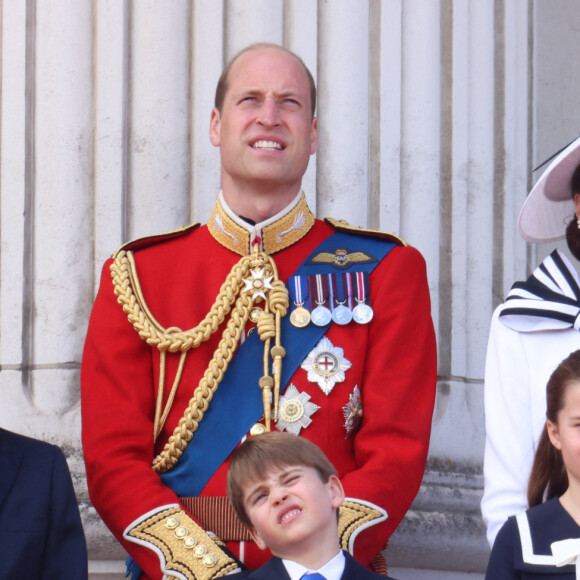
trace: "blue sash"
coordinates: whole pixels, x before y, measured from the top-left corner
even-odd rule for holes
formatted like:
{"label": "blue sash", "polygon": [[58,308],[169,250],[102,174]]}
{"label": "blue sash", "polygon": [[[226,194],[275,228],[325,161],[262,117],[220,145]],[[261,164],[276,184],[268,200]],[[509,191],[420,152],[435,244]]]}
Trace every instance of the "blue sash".
{"label": "blue sash", "polygon": [[[263,343],[256,332],[252,332],[239,348],[231,362],[192,440],[188,445],[177,465],[170,471],[161,475],[162,481],[180,497],[190,497],[199,495],[208,481],[251,428],[263,415],[262,393],[257,383],[263,374]],[[337,267],[327,263],[309,263],[310,257],[321,252],[330,252],[337,248],[348,248],[366,252],[372,255],[377,261],[356,264],[356,270],[370,273],[396,244],[383,238],[336,232],[321,243],[316,249],[296,270],[295,275],[337,273]],[[281,320],[282,343],[286,349],[286,355],[283,360],[281,381],[282,389],[286,387],[296,370],[318,342],[329,327],[320,327],[310,324],[303,328],[296,328],[291,324],[288,315]]]}

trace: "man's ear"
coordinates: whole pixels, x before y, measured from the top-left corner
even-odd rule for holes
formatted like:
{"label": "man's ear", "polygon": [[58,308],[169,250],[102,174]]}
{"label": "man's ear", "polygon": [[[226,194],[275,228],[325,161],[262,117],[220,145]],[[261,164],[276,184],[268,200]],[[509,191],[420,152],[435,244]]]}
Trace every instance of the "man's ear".
{"label": "man's ear", "polygon": [[256,544],[261,550],[265,550],[267,547],[265,543],[259,534],[255,529],[256,528],[248,528],[249,533],[253,540]]}
{"label": "man's ear", "polygon": [[311,131],[311,141],[310,154],[312,155],[317,152],[318,142],[318,120],[315,116],[312,120]]}
{"label": "man's ear", "polygon": [[213,145],[217,147],[220,145],[220,136],[221,116],[217,108],[214,107],[212,110],[210,120],[210,130],[209,132],[210,136],[210,140]]}
{"label": "man's ear", "polygon": [[344,501],[345,497],[345,493],[341,482],[337,475],[331,475],[329,479],[328,483],[332,505],[335,509],[336,508],[340,507]]}

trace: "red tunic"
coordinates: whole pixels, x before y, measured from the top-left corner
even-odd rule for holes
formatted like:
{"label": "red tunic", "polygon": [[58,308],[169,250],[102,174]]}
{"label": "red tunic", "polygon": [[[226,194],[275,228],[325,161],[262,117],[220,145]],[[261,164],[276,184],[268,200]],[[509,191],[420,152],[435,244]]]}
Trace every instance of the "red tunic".
{"label": "red tunic", "polygon": [[[359,531],[354,544],[354,556],[366,566],[383,547],[400,522],[418,491],[426,463],[436,383],[436,349],[424,259],[413,247],[397,245],[370,274],[371,303],[375,316],[370,324],[331,325],[325,336],[344,352],[344,356],[352,365],[327,396],[316,383],[308,381],[306,369],[298,367],[291,382],[321,408],[312,415],[312,423],[299,433],[318,444],[339,472],[347,497],[371,502],[388,512],[386,521]],[[83,445],[91,500],[101,517],[144,572],[144,578],[162,579],[159,557],[152,549],[127,541],[122,534],[131,523],[153,510],[179,501],[177,497],[151,468],[152,460],[162,448],[180,420],[221,336],[220,332],[188,354],[176,399],[156,445],[153,440],[153,422],[159,378],[159,351],[147,345],[131,325],[114,295],[108,260],[103,269],[101,284],[92,312],[82,364]],[[206,225],[134,251],[142,293],[155,319],[164,327],[193,328],[206,316],[226,276],[241,257],[215,241]],[[305,237],[274,255],[280,279],[286,282],[300,264],[334,229],[328,224],[317,220]],[[359,431],[348,439],[342,412],[356,386],[360,387],[364,416]],[[207,484],[201,495],[225,496],[227,461]],[[268,555],[246,544],[245,563],[253,569],[267,559]],[[179,354],[167,354],[166,393],[175,375]],[[258,389],[258,385],[245,385],[246,389]]]}

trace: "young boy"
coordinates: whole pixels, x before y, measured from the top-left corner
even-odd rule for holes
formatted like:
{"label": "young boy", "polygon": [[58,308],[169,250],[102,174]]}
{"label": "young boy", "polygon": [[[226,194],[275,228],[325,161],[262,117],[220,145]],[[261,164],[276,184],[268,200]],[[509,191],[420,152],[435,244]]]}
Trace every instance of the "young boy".
{"label": "young boy", "polygon": [[358,578],[364,580],[385,578],[366,569],[349,554],[340,549],[338,534],[338,509],[346,498],[336,470],[321,450],[309,440],[289,433],[270,432],[248,438],[235,452],[228,470],[227,492],[233,507],[241,522],[247,527],[252,538],[261,549],[269,548],[274,557],[256,570],[243,573],[242,578],[299,580],[306,574],[318,574],[311,578],[334,580]]}

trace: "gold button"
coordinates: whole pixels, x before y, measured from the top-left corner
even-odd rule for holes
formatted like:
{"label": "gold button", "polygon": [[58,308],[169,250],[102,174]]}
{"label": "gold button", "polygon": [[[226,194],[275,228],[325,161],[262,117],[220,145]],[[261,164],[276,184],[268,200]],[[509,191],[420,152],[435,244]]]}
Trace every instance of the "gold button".
{"label": "gold button", "polygon": [[178,518],[174,517],[168,517],[165,521],[165,527],[169,529],[174,529],[178,527],[179,526],[179,522]]}
{"label": "gold button", "polygon": [[198,541],[196,537],[188,535],[183,541],[184,547],[188,549],[192,549],[196,547],[198,543]]}
{"label": "gold button", "polygon": [[206,555],[208,551],[206,547],[202,545],[197,545],[194,549],[193,553],[196,558],[202,558]]}
{"label": "gold button", "polygon": [[250,313],[249,317],[252,322],[257,323],[260,316],[263,313],[263,309],[262,309],[258,307],[254,307],[250,312]]}
{"label": "gold button", "polygon": [[265,425],[264,425],[260,423],[255,423],[250,430],[250,435],[254,436],[256,435],[263,434],[266,430]]}
{"label": "gold button", "polygon": [[203,565],[209,568],[213,567],[217,564],[218,560],[216,556],[212,554],[211,554],[204,556],[202,560]]}
{"label": "gold button", "polygon": [[176,529],[174,533],[175,537],[179,539],[182,539],[189,535],[189,530],[182,526]]}

